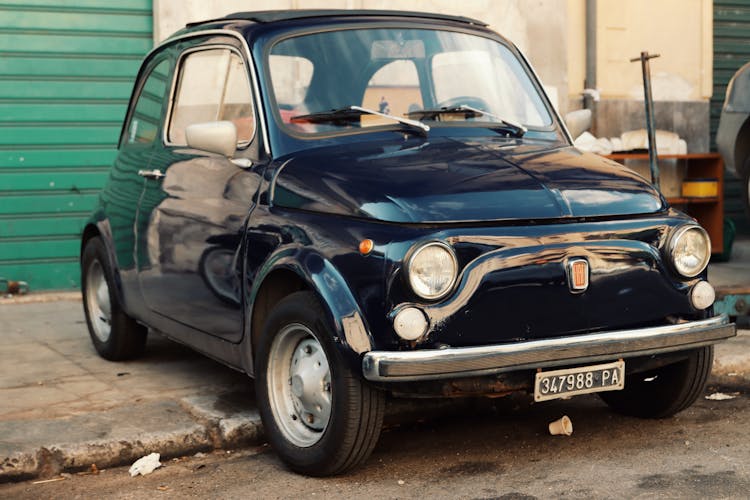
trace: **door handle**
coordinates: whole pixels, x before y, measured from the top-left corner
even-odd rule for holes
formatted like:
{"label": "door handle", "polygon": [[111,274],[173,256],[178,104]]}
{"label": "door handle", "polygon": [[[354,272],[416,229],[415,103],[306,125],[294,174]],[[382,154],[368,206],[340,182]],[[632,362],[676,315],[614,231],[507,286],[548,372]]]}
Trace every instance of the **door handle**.
{"label": "door handle", "polygon": [[137,175],[150,179],[160,179],[164,178],[166,174],[161,171],[157,169],[151,170],[139,170]]}

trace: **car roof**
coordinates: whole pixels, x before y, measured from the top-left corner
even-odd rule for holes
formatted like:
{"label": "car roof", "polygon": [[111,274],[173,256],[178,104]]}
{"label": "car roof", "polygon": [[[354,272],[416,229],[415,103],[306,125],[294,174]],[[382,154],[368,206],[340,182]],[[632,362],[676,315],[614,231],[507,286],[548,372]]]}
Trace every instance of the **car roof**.
{"label": "car roof", "polygon": [[331,9],[312,9],[310,10],[272,10],[252,12],[240,12],[229,14],[224,17],[187,24],[186,27],[193,27],[209,23],[221,21],[244,20],[264,24],[282,21],[310,18],[333,17],[404,17],[450,21],[473,25],[486,27],[487,23],[467,17],[425,12],[386,10],[353,10]]}

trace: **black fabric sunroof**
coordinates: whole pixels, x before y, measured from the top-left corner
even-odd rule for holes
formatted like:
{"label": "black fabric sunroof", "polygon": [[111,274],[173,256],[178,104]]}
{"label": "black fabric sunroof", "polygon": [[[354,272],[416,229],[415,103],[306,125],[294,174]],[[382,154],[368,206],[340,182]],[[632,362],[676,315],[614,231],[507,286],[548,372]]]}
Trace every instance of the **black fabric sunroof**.
{"label": "black fabric sunroof", "polygon": [[275,10],[251,12],[239,12],[230,14],[222,18],[187,24],[188,27],[214,21],[227,20],[247,20],[259,23],[268,23],[287,20],[318,17],[343,16],[377,16],[400,17],[411,17],[453,21],[481,26],[487,26],[487,24],[471,18],[465,17],[423,12],[384,10],[349,10],[322,9],[318,10]]}

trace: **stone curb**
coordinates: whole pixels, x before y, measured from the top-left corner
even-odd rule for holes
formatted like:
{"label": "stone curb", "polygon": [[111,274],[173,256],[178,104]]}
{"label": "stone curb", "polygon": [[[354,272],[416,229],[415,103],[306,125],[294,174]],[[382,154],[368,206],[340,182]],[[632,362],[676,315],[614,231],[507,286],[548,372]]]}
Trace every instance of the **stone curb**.
{"label": "stone curb", "polygon": [[[161,431],[152,429],[146,432],[121,430],[104,439],[83,439],[79,442],[60,443],[51,438],[50,444],[40,444],[4,454],[0,448],[0,483],[53,477],[63,472],[72,473],[89,470],[94,463],[98,469],[130,465],[139,458],[153,452],[159,452],[162,459],[188,456],[196,453],[222,449],[226,450],[258,445],[264,443],[264,433],[259,413],[246,405],[226,408],[226,401],[220,401],[221,397],[207,396],[195,396],[181,399],[178,403],[173,401],[131,406],[90,414],[85,417],[97,423],[126,418],[137,423],[141,415],[153,413],[149,406],[163,406],[172,412],[170,418],[176,429]],[[465,407],[458,399],[414,400],[395,399],[388,405],[386,413],[386,426],[414,420],[424,416],[425,408],[432,414],[437,413],[445,416],[464,411]],[[77,417],[40,421],[49,428],[61,423],[65,426],[75,426]],[[0,445],[6,440],[3,436],[7,431],[7,422],[0,422]],[[18,423],[16,435],[23,432],[24,423]],[[175,414],[175,408],[182,410]],[[126,424],[131,430],[136,428]]]}
{"label": "stone curb", "polygon": [[185,397],[181,401],[182,406],[197,420],[203,424],[211,438],[214,448],[221,449],[231,449],[260,443],[264,437],[260,415],[257,410],[237,407],[231,407],[222,411],[216,409],[217,398],[210,396]]}
{"label": "stone curb", "polygon": [[81,301],[81,291],[71,291],[69,292],[48,292],[32,293],[24,295],[0,295],[0,305],[13,305],[20,304],[45,303],[63,301]]}
{"label": "stone curb", "polygon": [[[87,415],[46,421],[35,421],[37,442],[32,444],[20,444],[21,450],[8,451],[7,444],[24,439],[24,428],[29,422],[0,422],[0,444],[6,444],[5,454],[0,448],[0,483],[50,477],[63,472],[87,471],[93,463],[99,469],[132,464],[137,459],[152,452],[159,452],[163,458],[186,456],[201,452],[261,444],[263,436],[260,418],[256,411],[248,410],[229,413],[209,410],[215,405],[216,398],[210,397],[183,398],[179,403],[172,401],[123,407]],[[80,426],[82,422],[95,429],[100,422],[103,427],[114,420],[118,425],[105,438],[59,441],[60,428]],[[143,431],[138,426],[138,421],[145,418],[150,429]],[[162,417],[154,417],[154,412],[160,412]],[[160,430],[160,426],[172,428]]]}

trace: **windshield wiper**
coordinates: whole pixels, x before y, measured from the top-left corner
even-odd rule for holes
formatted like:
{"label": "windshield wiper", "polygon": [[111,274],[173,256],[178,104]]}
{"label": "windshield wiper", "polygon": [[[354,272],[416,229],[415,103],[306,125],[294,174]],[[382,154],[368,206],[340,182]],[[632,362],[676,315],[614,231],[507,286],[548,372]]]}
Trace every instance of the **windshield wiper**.
{"label": "windshield wiper", "polygon": [[406,114],[411,118],[434,118],[442,114],[448,114],[465,113],[467,118],[473,118],[481,116],[486,116],[512,129],[514,133],[517,137],[522,137],[528,130],[525,126],[510,120],[498,116],[487,111],[472,107],[464,104],[456,106],[430,109],[415,110]]}
{"label": "windshield wiper", "polygon": [[378,116],[389,119],[408,126],[412,129],[419,129],[421,134],[425,135],[429,132],[430,127],[422,122],[383,113],[370,109],[352,105],[344,108],[318,112],[305,115],[292,116],[291,121],[298,122],[318,123],[327,122],[344,122],[349,123],[356,120],[364,114]]}

